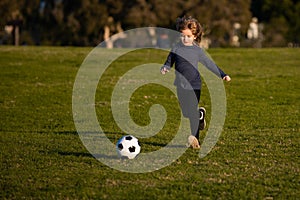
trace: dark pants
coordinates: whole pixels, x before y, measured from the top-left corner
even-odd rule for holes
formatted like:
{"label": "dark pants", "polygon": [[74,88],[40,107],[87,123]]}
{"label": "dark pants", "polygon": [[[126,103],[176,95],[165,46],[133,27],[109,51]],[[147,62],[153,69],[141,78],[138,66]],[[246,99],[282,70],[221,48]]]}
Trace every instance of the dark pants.
{"label": "dark pants", "polygon": [[199,117],[198,104],[200,100],[201,90],[188,90],[184,89],[179,86],[177,88],[177,92],[178,98],[183,116],[187,118],[189,118],[190,123],[191,133],[193,135],[198,139],[199,139]]}

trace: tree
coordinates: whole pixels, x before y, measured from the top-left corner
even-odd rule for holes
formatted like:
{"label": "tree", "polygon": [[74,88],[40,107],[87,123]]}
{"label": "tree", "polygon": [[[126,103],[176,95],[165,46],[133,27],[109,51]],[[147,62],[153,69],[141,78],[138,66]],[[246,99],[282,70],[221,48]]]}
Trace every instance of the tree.
{"label": "tree", "polygon": [[101,39],[100,34],[103,27],[106,21],[108,15],[106,9],[106,8],[103,4],[99,4],[97,0],[87,0],[83,1],[77,0],[76,1],[72,0],[65,0],[63,4],[63,10],[64,16],[62,21],[56,20],[56,24],[58,24],[61,30],[57,38],[61,38],[63,45],[81,45],[79,46],[88,45],[95,45],[100,42]]}
{"label": "tree", "polygon": [[[104,34],[108,37],[123,30],[140,27],[149,26],[155,26],[174,29],[175,22],[176,18],[185,15],[190,15],[198,19],[205,29],[206,36],[212,40],[214,46],[228,46],[233,37],[236,33],[233,27],[237,23],[241,25],[239,31],[240,41],[244,38],[247,29],[252,16],[257,17],[259,21],[264,24],[264,36],[265,34],[264,46],[286,46],[287,42],[295,43],[299,43],[300,39],[300,1],[296,0],[285,0],[279,3],[272,0],[131,0],[129,1],[119,0],[25,0],[21,1],[17,0],[0,0],[0,10],[1,14],[0,23],[1,29],[4,30],[4,26],[18,16],[22,22],[21,40],[28,44],[55,45],[96,45],[103,40]],[[3,32],[0,31],[0,40],[3,36]]]}
{"label": "tree", "polygon": [[0,13],[1,11],[0,26],[2,27],[6,27],[6,29],[4,29],[8,32],[0,32],[0,39],[4,37],[4,36],[8,36],[6,38],[7,41],[2,41],[1,39],[1,43],[6,43],[19,45],[20,37],[21,30],[23,25],[23,17],[22,13],[20,9],[24,2],[20,2],[16,0],[8,1],[10,0],[2,0],[4,1],[0,1],[0,9],[1,7]]}
{"label": "tree", "polygon": [[265,46],[286,46],[288,42],[295,43],[299,43],[300,39],[300,34],[299,36],[300,28],[300,2],[296,0],[285,0],[279,3],[275,1],[269,0],[252,0],[251,7],[252,14],[257,17],[259,21],[265,24],[264,34],[265,36]]}
{"label": "tree", "polygon": [[203,0],[199,1],[195,0],[190,0],[188,4],[183,11],[182,14],[191,15],[198,19],[200,23],[204,26],[205,31],[205,35],[211,39],[213,46],[228,46],[233,35],[234,24],[237,23],[241,24],[241,35],[245,34],[249,23],[251,18],[250,7],[250,0]]}

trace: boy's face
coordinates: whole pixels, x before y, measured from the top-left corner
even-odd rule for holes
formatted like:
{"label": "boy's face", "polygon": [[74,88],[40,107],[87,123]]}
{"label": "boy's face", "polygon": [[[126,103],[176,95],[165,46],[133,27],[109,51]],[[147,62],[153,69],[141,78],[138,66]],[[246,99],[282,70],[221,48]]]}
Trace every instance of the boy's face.
{"label": "boy's face", "polygon": [[193,44],[193,40],[194,42],[195,37],[192,33],[190,29],[185,29],[181,31],[181,35],[180,36],[182,43],[186,46],[192,46]]}

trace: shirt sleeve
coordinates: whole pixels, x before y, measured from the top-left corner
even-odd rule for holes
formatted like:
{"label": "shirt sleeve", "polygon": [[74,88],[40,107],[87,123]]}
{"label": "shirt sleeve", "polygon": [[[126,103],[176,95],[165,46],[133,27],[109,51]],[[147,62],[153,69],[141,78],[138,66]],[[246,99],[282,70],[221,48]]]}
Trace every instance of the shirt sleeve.
{"label": "shirt sleeve", "polygon": [[164,64],[164,68],[165,67],[169,70],[173,65],[175,61],[175,55],[173,51],[171,51],[168,56]]}
{"label": "shirt sleeve", "polygon": [[223,79],[223,78],[228,75],[223,71],[208,57],[206,55],[203,51],[204,50],[201,50],[200,57],[200,63],[201,63],[208,69],[212,72],[219,77]]}

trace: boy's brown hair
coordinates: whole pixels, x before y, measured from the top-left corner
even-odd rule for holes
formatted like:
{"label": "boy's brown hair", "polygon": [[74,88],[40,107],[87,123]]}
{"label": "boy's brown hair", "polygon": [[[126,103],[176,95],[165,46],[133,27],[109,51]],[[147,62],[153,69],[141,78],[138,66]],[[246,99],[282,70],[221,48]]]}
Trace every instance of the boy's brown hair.
{"label": "boy's brown hair", "polygon": [[176,30],[180,32],[183,30],[188,29],[190,29],[192,33],[196,38],[195,40],[198,44],[199,45],[201,41],[203,32],[201,24],[194,18],[190,17],[192,16],[187,17],[185,16],[181,18],[177,18],[176,23]]}

